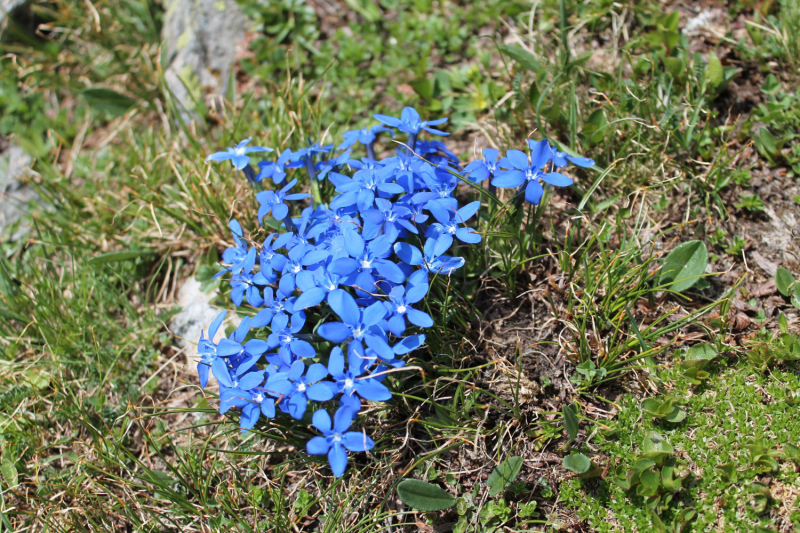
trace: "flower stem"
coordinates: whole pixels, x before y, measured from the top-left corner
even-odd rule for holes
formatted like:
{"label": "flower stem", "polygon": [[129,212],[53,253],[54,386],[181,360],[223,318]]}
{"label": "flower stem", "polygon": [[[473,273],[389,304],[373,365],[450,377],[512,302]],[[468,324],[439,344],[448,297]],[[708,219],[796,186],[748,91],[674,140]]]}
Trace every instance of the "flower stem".
{"label": "flower stem", "polygon": [[306,169],[309,177],[312,199],[312,203],[311,207],[317,206],[322,204],[322,199],[319,184],[314,167],[313,161],[311,157],[306,157],[305,161],[306,163]]}
{"label": "flower stem", "polygon": [[407,144],[408,146],[408,151],[407,155],[411,155],[415,150],[416,149],[416,145],[417,135],[412,133],[410,134],[409,135]]}
{"label": "flower stem", "polygon": [[366,144],[367,157],[373,160],[375,160],[376,159],[374,149],[373,143],[371,142]]}

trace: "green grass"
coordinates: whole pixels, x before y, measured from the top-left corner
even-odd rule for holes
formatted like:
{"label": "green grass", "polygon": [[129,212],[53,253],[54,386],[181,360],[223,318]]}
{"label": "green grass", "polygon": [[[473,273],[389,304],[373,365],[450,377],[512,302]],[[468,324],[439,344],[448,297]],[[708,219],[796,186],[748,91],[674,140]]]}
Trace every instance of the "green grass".
{"label": "green grass", "polygon": [[[240,69],[257,82],[256,94],[231,94],[224,114],[190,127],[176,123],[159,81],[160,6],[148,1],[106,0],[92,3],[103,23],[98,28],[82,4],[33,2],[35,20],[63,30],[35,35],[21,27],[3,38],[0,66],[0,137],[10,136],[36,158],[32,183],[40,195],[26,240],[0,243],[0,530],[268,531],[411,531],[453,523],[454,531],[518,531],[572,527],[601,531],[665,529],[690,516],[684,531],[798,528],[800,482],[787,445],[800,441],[794,415],[800,389],[796,363],[774,361],[776,320],[762,298],[749,298],[753,279],[710,274],[683,294],[669,294],[657,273],[668,251],[691,238],[705,241],[716,266],[729,265],[743,276],[748,243],[759,241],[736,226],[777,206],[764,190],[765,173],[775,173],[784,188],[796,186],[800,166],[797,60],[800,43],[800,10],[787,0],[760,14],[748,0],[728,2],[728,17],[744,16],[748,33],[728,36],[696,55],[668,6],[639,1],[624,13],[612,2],[540,1],[532,18],[528,2],[346,2],[349,20],[321,16],[310,3],[241,1],[260,31]],[[577,184],[536,209],[517,206],[508,195],[486,200],[479,225],[486,233],[484,246],[464,251],[469,265],[449,283],[436,282],[426,306],[437,319],[425,350],[409,362],[422,370],[388,377],[397,399],[370,412],[378,446],[341,480],[332,479],[323,461],[296,451],[309,431],[301,424],[277,422],[240,437],[235,421],[216,414],[216,399],[197,388],[193,366],[165,326],[173,312],[176,286],[192,275],[206,280],[227,240],[227,219],[237,217],[258,241],[253,193],[234,171],[203,164],[204,156],[249,135],[279,149],[365,123],[374,112],[394,113],[411,104],[428,117],[449,116],[458,151],[471,158],[473,147],[515,148],[532,132],[597,160],[598,169],[576,172]],[[689,473],[675,495],[661,484],[656,503],[612,483],[613,473],[632,465],[653,429],[672,444],[677,470]],[[419,513],[397,505],[395,485],[408,476],[435,482],[460,499],[448,513]],[[699,385],[678,364],[683,349],[698,341],[712,342],[722,352]],[[642,413],[643,399],[674,397],[688,417],[676,425]],[[525,466],[504,491],[489,494],[486,477],[512,455],[525,458]],[[752,81],[758,104],[731,113],[727,87],[735,73]],[[571,451],[584,453],[606,472],[605,477],[580,479],[560,464]],[[761,310],[750,329],[737,330],[737,298]],[[109,107],[96,88],[113,88],[124,108]],[[794,318],[791,298],[779,296],[768,304]],[[622,391],[613,404],[600,399]]]}

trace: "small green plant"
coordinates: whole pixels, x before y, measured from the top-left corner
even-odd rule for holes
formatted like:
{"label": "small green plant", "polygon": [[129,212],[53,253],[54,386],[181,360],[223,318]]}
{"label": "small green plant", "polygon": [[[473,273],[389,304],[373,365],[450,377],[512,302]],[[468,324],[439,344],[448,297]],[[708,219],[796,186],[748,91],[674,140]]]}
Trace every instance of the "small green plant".
{"label": "small green plant", "polygon": [[642,409],[647,415],[670,422],[675,423],[681,422],[686,418],[687,414],[685,410],[676,404],[677,400],[673,395],[668,395],[662,399],[654,398],[647,398],[642,404]]}
{"label": "small green plant", "polygon": [[742,193],[740,197],[740,202],[734,205],[740,209],[744,209],[750,212],[761,212],[765,211],[766,207],[760,197],[756,194],[746,194]]}

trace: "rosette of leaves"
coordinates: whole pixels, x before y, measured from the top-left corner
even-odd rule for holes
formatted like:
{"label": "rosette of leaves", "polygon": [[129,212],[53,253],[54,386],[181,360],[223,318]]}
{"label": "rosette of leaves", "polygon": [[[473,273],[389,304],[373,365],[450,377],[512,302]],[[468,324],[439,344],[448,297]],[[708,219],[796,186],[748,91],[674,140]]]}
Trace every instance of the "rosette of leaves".
{"label": "rosette of leaves", "polygon": [[669,422],[676,423],[683,421],[686,417],[686,411],[676,404],[677,399],[670,395],[662,399],[654,398],[647,398],[642,404],[642,408],[644,412],[653,417],[665,420]]}
{"label": "rosette of leaves", "polygon": [[[667,508],[672,500],[675,493],[680,492],[689,474],[687,469],[679,469],[677,465],[677,459],[673,457],[674,449],[664,437],[657,432],[651,430],[646,435],[642,444],[641,452],[634,460],[632,465],[620,465],[606,478],[624,490],[633,492],[644,499],[647,506],[655,512],[654,518]],[[684,513],[680,513],[675,519],[679,522],[673,525],[673,530],[680,531],[693,515],[687,517]]]}
{"label": "rosette of leaves", "polygon": [[686,353],[684,360],[681,364],[681,368],[683,371],[683,377],[693,384],[698,385],[704,380],[709,377],[709,373],[704,370],[708,365],[718,354],[717,349],[709,343],[700,343],[689,348]]}

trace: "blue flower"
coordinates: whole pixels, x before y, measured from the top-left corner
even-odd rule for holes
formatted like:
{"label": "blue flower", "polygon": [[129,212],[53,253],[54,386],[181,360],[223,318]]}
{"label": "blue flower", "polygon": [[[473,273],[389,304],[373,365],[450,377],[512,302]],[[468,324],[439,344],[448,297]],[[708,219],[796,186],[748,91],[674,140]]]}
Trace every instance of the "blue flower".
{"label": "blue flower", "polygon": [[449,275],[464,264],[464,259],[460,257],[453,257],[442,255],[452,246],[453,238],[449,235],[443,234],[437,238],[427,238],[422,252],[414,246],[404,242],[395,243],[394,250],[397,256],[405,263],[412,266],[418,266],[422,268],[409,277],[409,282],[413,284],[427,284],[429,274],[438,274]]}
{"label": "blue flower", "polygon": [[364,226],[362,232],[362,237],[366,240],[370,240],[376,238],[381,234],[386,235],[387,239],[392,243],[399,237],[407,235],[407,231],[416,234],[419,232],[410,220],[412,215],[411,210],[400,204],[394,204],[387,199],[377,198],[374,203],[375,207],[363,211],[361,215],[364,220]]}
{"label": "blue flower", "polygon": [[438,119],[430,121],[422,121],[418,112],[414,108],[406,107],[401,111],[401,117],[399,118],[378,114],[373,115],[374,118],[387,125],[398,129],[403,132],[414,135],[418,134],[423,130],[433,134],[445,136],[450,134],[430,127],[431,126],[436,126],[447,122],[447,118]]}
{"label": "blue flower", "polygon": [[269,152],[274,151],[270,148],[264,147],[246,147],[251,142],[252,138],[247,138],[239,143],[234,147],[228,147],[225,152],[217,152],[208,156],[204,161],[222,161],[231,160],[234,166],[238,170],[243,170],[249,163],[250,158],[246,154],[258,152]]}
{"label": "blue flower", "polygon": [[311,344],[297,335],[303,327],[305,323],[305,318],[299,314],[295,314],[291,316],[291,326],[287,315],[279,314],[272,319],[272,331],[267,340],[269,349],[279,348],[278,357],[268,357],[268,361],[277,366],[281,366],[281,364],[291,365],[297,358],[310,358],[315,356],[316,352]]}
{"label": "blue flower", "polygon": [[491,148],[487,148],[482,152],[485,159],[472,161],[464,168],[464,172],[468,174],[469,179],[475,182],[481,182],[495,175],[499,171],[498,164],[499,154],[498,150]]}
{"label": "blue flower", "polygon": [[472,228],[459,226],[459,224],[463,224],[475,215],[480,206],[480,201],[475,201],[462,207],[456,211],[450,210],[451,205],[436,200],[426,203],[426,207],[438,222],[431,225],[426,237],[436,236],[443,234],[454,236],[459,240],[465,243],[474,244],[481,242],[482,236]]}
{"label": "blue flower", "polygon": [[284,220],[288,214],[289,208],[284,202],[287,201],[295,201],[304,199],[308,197],[309,193],[301,193],[287,194],[290,189],[297,183],[297,179],[294,179],[277,192],[273,191],[264,191],[260,192],[256,195],[257,199],[261,205],[258,212],[258,218],[260,222],[271,211],[273,217],[277,220]]}
{"label": "blue flower", "polygon": [[360,354],[356,344],[352,344],[353,348],[348,350],[348,368],[345,372],[345,358],[341,348],[335,347],[330,354],[327,371],[336,381],[328,385],[332,387],[334,393],[343,395],[342,401],[357,412],[361,402],[353,401],[355,396],[372,401],[388,401],[392,395],[388,388],[380,382],[380,379],[363,375],[366,369],[373,360]]}
{"label": "blue flower", "polygon": [[245,267],[248,255],[248,248],[247,244],[243,239],[243,232],[241,226],[237,220],[233,219],[228,223],[231,230],[235,244],[235,246],[227,248],[223,253],[222,258],[223,263],[231,265],[223,270],[215,274],[212,279],[216,279],[227,272],[231,272],[237,274],[242,271]]}
{"label": "blue flower", "polygon": [[338,345],[350,339],[360,344],[364,342],[379,355],[391,358],[393,353],[385,338],[385,334],[378,325],[383,319],[386,314],[386,308],[382,302],[376,302],[364,309],[360,309],[356,302],[350,294],[340,288],[331,292],[328,297],[328,303],[333,311],[339,316],[341,322],[326,322],[319,326],[317,333],[325,339]]}
{"label": "blue flower", "polygon": [[349,148],[357,142],[366,146],[371,144],[375,141],[377,133],[384,132],[389,132],[394,139],[394,131],[379,125],[370,128],[364,128],[357,130],[351,130],[343,133],[344,140],[337,148],[337,150],[343,150]]}
{"label": "blue flower", "polygon": [[371,438],[360,432],[348,431],[353,419],[351,410],[345,407],[337,410],[334,416],[333,426],[330,417],[326,410],[321,409],[315,412],[312,418],[312,425],[324,435],[313,437],[307,444],[307,452],[311,455],[328,455],[328,460],[335,477],[342,477],[348,463],[347,451],[355,452],[368,451],[374,447],[374,443]]}
{"label": "blue flower", "polygon": [[276,373],[268,376],[265,383],[265,371],[256,371],[247,374],[240,379],[234,387],[222,387],[220,393],[220,405],[219,410],[222,415],[234,406],[241,409],[240,427],[243,433],[253,428],[261,414],[269,418],[274,418],[276,414],[275,404],[291,392],[292,384],[287,378],[287,373]]}
{"label": "blue flower", "polygon": [[292,383],[292,388],[284,400],[278,406],[297,420],[301,419],[305,413],[308,400],[321,402],[333,399],[334,393],[329,382],[322,381],[328,374],[328,369],[320,363],[314,363],[306,370],[304,362],[299,360],[293,363],[287,377]]}
{"label": "blue flower", "polygon": [[[560,151],[553,149],[553,162],[555,167],[563,167],[567,166],[568,162],[580,167],[589,168],[595,165],[594,160],[588,158],[576,156],[572,156]],[[533,140],[528,140],[529,145],[535,144]]]}
{"label": "blue flower", "polygon": [[281,153],[276,162],[266,161],[258,163],[260,170],[255,179],[259,182],[265,178],[271,177],[275,184],[279,184],[286,178],[286,169],[293,168],[298,168],[302,166],[302,162],[294,161],[292,152],[289,148]]}
{"label": "blue flower", "polygon": [[524,191],[526,201],[537,206],[543,195],[543,188],[540,181],[556,186],[570,186],[573,181],[562,174],[554,172],[545,173],[545,168],[552,159],[553,155],[546,139],[532,144],[530,163],[526,154],[518,150],[509,150],[506,157],[501,161],[500,166],[509,169],[499,173],[491,182],[494,186],[504,188],[519,188]]}
{"label": "blue flower", "polygon": [[401,285],[392,288],[389,294],[389,300],[384,304],[391,316],[387,321],[388,327],[392,334],[398,337],[402,337],[405,331],[406,323],[406,319],[413,324],[419,327],[426,328],[433,326],[433,321],[429,314],[411,307],[411,305],[417,303],[425,297],[429,288],[428,284],[413,285],[409,284],[407,293],[405,287]]}

